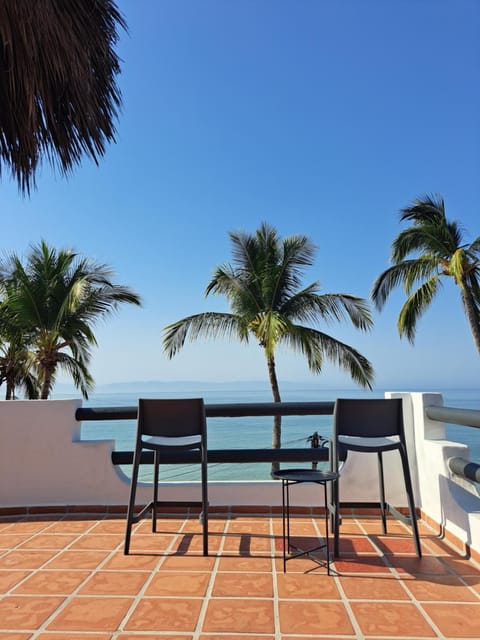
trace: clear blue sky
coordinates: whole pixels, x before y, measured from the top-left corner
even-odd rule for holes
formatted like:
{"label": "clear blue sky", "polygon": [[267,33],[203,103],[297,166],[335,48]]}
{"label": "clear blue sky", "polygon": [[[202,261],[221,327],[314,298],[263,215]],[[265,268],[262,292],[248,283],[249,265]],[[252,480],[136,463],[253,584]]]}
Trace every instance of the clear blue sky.
{"label": "clear blue sky", "polygon": [[[476,0],[118,0],[130,29],[121,39],[123,110],[118,123],[118,144],[112,145],[98,167],[87,161],[66,181],[45,164],[31,198],[22,198],[6,174],[1,177],[2,250],[23,253],[42,238],[56,246],[69,247],[114,267],[118,282],[129,285],[143,296],[143,309],[126,308],[97,329],[99,348],[93,353],[92,372],[98,384],[132,380],[258,380],[267,378],[262,352],[255,343],[248,347],[228,342],[187,344],[180,355],[169,362],[162,353],[162,327],[194,312],[226,309],[223,299],[203,296],[214,267],[230,259],[229,230],[254,231],[263,220],[275,226],[281,235],[306,234],[318,245],[317,263],[305,274],[305,284],[320,279],[323,292],[346,292],[368,298],[374,278],[387,267],[391,241],[400,230],[398,211],[418,195],[438,192],[444,196],[449,217],[462,221],[470,241],[480,233],[480,2]],[[479,387],[480,363],[455,288],[448,284],[419,325],[415,347],[397,337],[396,320],[403,297],[401,292],[392,296],[369,334],[362,334],[344,325],[331,325],[325,330],[358,348],[375,366],[377,387],[408,388]],[[315,380],[301,358],[280,350],[277,357],[279,380],[317,381],[320,389],[350,385],[349,377],[330,366]]]}

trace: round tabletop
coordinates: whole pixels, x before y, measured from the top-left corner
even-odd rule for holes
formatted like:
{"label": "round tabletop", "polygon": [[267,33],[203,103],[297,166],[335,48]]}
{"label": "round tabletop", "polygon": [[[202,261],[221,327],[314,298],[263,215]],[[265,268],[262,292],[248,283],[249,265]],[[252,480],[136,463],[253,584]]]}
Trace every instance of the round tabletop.
{"label": "round tabletop", "polygon": [[279,479],[298,482],[311,482],[320,483],[335,480],[339,478],[339,474],[335,472],[309,469],[296,468],[294,469],[286,469],[277,471],[272,474],[272,477]]}

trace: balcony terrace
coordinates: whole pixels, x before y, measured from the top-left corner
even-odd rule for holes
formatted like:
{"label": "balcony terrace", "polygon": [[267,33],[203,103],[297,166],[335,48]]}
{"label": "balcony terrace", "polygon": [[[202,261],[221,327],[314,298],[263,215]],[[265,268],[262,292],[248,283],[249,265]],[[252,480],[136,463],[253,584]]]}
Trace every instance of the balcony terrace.
{"label": "balcony terrace", "polygon": [[[381,521],[375,516],[361,515],[346,518],[342,526],[341,557],[334,562],[330,578],[323,567],[308,558],[290,560],[284,575],[282,559],[281,516],[276,508],[259,514],[243,509],[211,513],[210,557],[201,556],[201,528],[197,515],[167,513],[158,522],[158,533],[152,535],[150,521],[139,522],[132,537],[132,555],[123,556],[125,515],[106,512],[50,512],[39,509],[37,513],[19,513],[0,516],[0,640],[152,640],[156,638],[183,640],[236,640],[384,638],[480,638],[480,565],[457,552],[424,522],[420,523],[423,557],[416,558],[409,528],[397,521],[390,521],[388,535],[381,535]],[[322,534],[324,518],[306,508],[297,510],[291,524],[295,535],[305,540]]]}
{"label": "balcony terrace", "polygon": [[[158,522],[158,532],[152,535],[149,521],[141,520],[134,529],[130,556],[122,555],[129,481],[114,463],[113,442],[87,442],[80,439],[80,424],[75,420],[81,401],[0,402],[0,640],[154,640],[277,640],[473,638],[480,638],[480,499],[478,495],[478,465],[468,462],[468,446],[446,441],[442,421],[453,417],[438,394],[402,393],[409,454],[419,515],[423,558],[417,559],[409,526],[390,518],[387,535],[383,535],[377,511],[344,511],[340,552],[328,577],[320,551],[320,565],[307,557],[289,560],[284,574],[282,554],[281,488],[279,482],[212,482],[209,487],[210,513],[209,557],[202,556],[201,526],[197,514],[183,510],[164,512]],[[292,535],[308,545],[324,535],[323,498],[315,485],[298,485],[292,500]],[[354,456],[348,458],[342,476],[342,501],[376,500],[375,455],[372,466]],[[388,460],[387,501],[402,510],[405,499],[395,459]],[[183,499],[199,489],[196,482],[172,482],[163,487],[171,498]],[[478,424],[478,412],[455,412],[461,424]],[[149,486],[143,485],[138,493],[139,504],[149,499]]]}

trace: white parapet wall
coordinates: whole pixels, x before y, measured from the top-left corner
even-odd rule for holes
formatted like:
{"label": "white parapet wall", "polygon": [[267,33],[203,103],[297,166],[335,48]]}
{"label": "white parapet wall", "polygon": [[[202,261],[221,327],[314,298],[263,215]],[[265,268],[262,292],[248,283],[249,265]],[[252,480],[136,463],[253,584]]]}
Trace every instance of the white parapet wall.
{"label": "white parapet wall", "polygon": [[75,421],[75,410],[83,404],[80,400],[35,400],[21,401],[0,401],[0,506],[28,506],[118,504],[126,502],[128,486],[110,463],[110,456],[114,441],[80,441],[81,424]]}
{"label": "white parapet wall", "polygon": [[[473,484],[467,480],[456,478],[449,469],[448,460],[452,457],[470,458],[470,453],[467,445],[446,440],[445,423],[431,420],[425,416],[425,406],[443,406],[443,399],[440,393],[388,393],[387,397],[403,397],[405,426],[409,448],[410,463],[416,477],[417,491],[417,505],[425,514],[462,543],[480,553],[480,499]],[[471,491],[466,487],[471,484]]]}
{"label": "white parapet wall", "polygon": [[[0,507],[67,506],[96,505],[127,505],[130,479],[112,465],[111,456],[114,440],[86,441],[80,438],[81,424],[75,420],[75,410],[83,405],[81,400],[0,401]],[[444,403],[440,394],[391,392],[385,396],[403,398],[407,443],[417,506],[434,521],[444,526],[460,540],[478,551],[480,547],[480,499],[465,490],[452,478],[447,465],[448,458],[454,456],[468,457],[468,446],[445,441],[445,425],[425,419],[425,406]],[[217,481],[209,483],[209,501],[211,505],[228,506],[253,505],[281,506],[281,487],[277,481]],[[350,453],[343,469],[340,484],[341,500],[349,502],[378,501],[378,481],[376,455]],[[397,507],[405,507],[407,503],[399,457],[396,452],[389,452],[385,460],[386,501]],[[200,497],[199,483],[174,482],[162,484],[163,500],[194,500]],[[301,484],[291,490],[291,503],[300,506],[323,506],[323,490],[320,486]],[[143,504],[150,499],[151,485],[138,485],[137,504]]]}
{"label": "white parapet wall", "polygon": [[[81,440],[81,424],[75,420],[75,410],[83,405],[81,400],[32,400],[28,401],[0,401],[0,507],[71,505],[127,505],[130,480],[111,463],[111,453],[114,447],[114,440],[92,441]],[[209,500],[212,505],[281,505],[281,488],[278,481],[218,481],[209,483]],[[342,500],[352,501],[357,500],[373,501],[378,499],[376,457],[360,455],[350,455],[342,476]],[[193,500],[199,493],[199,482],[172,482],[161,485],[165,500]],[[301,506],[323,505],[323,489],[315,485],[298,485],[291,490],[292,503]],[[399,507],[406,504],[397,461],[393,460],[387,483],[388,500]],[[147,484],[140,484],[137,493],[138,505],[150,500],[151,487]]]}

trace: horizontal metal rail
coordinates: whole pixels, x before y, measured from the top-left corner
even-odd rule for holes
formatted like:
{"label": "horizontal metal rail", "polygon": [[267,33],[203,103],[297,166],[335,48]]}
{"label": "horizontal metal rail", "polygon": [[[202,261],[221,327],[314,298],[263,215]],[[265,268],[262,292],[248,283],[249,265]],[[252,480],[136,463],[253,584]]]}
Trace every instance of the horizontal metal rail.
{"label": "horizontal metal rail", "polygon": [[477,483],[480,483],[480,464],[475,463],[460,457],[453,457],[448,460],[448,464],[449,468],[454,474],[462,477]]}
{"label": "horizontal metal rail", "polygon": [[429,406],[425,407],[425,415],[432,420],[476,428],[480,428],[480,410],[465,409],[440,406]]}
{"label": "horizontal metal rail", "polygon": [[[260,463],[283,462],[301,462],[328,461],[329,449],[322,447],[316,448],[306,447],[305,448],[255,449],[208,449],[208,463]],[[176,452],[162,451],[162,464],[187,464],[200,462],[200,455],[199,451],[180,450]],[[133,451],[113,451],[111,455],[112,463],[116,465],[127,465],[133,463]],[[143,451],[141,457],[141,464],[153,464],[153,451]]]}
{"label": "horizontal metal rail", "polygon": [[[426,406],[425,413],[428,418],[435,421],[445,422],[475,428],[480,428],[480,410],[476,410],[456,408],[440,406]],[[458,476],[480,484],[480,464],[465,459],[461,457],[453,457],[448,460],[448,466],[451,472]]]}
{"label": "horizontal metal rail", "polygon": [[[332,415],[334,410],[334,402],[284,402],[278,403],[269,402],[265,403],[235,403],[205,404],[206,418],[225,417],[244,417],[302,415]],[[129,407],[102,407],[78,408],[75,415],[76,421],[132,420],[137,420],[137,405]]]}
{"label": "horizontal metal rail", "polygon": [[[271,403],[235,403],[205,404],[206,418],[227,417],[245,417],[303,415],[333,415],[335,402],[289,402]],[[323,447],[315,448],[306,447],[293,449],[212,449],[208,451],[209,463],[300,462],[328,461],[328,449]],[[432,420],[480,428],[480,411],[438,406],[426,406],[425,415]],[[137,405],[128,407],[83,407],[76,410],[75,418],[79,421],[137,420]],[[450,458],[449,467],[453,473],[475,482],[480,482],[480,465],[461,458]],[[199,463],[199,452],[185,450],[180,452],[166,452],[162,457],[163,462],[167,464]],[[127,465],[133,463],[133,451],[113,451],[111,457],[114,465]],[[141,464],[153,464],[153,452],[143,451],[141,460]]]}
{"label": "horizontal metal rail", "polygon": [[[333,415],[334,402],[291,402],[271,403],[237,403],[205,404],[206,418],[231,417],[244,417],[304,415]],[[328,449],[323,447],[303,447],[305,448],[255,449],[208,449],[208,463],[233,463],[314,462],[327,461],[329,456]],[[80,408],[76,410],[76,421],[134,420],[137,418],[137,406],[130,407],[102,407]],[[187,464],[200,462],[199,452],[186,450],[172,452],[162,452],[162,463],[171,464]],[[133,463],[133,451],[113,451],[111,455],[112,463],[116,465],[128,465]],[[143,451],[141,458],[141,464],[153,464],[153,452]]]}

